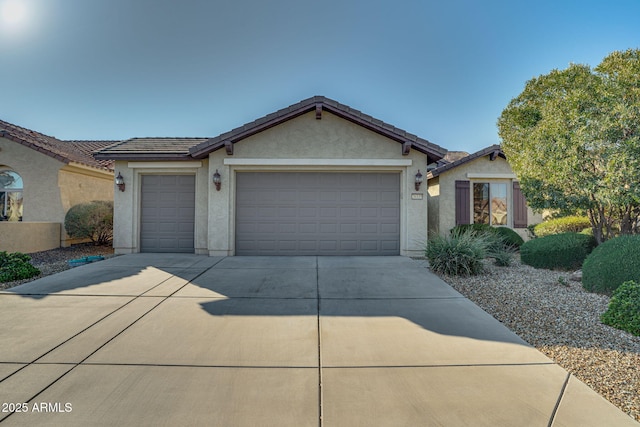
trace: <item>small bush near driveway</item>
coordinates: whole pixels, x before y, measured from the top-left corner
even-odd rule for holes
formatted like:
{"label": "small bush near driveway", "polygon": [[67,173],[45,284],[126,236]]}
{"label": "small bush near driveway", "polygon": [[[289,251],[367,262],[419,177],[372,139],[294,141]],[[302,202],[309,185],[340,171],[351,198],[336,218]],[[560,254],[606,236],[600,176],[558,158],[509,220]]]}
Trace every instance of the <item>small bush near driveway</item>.
{"label": "small bush near driveway", "polygon": [[510,228],[506,227],[495,227],[485,224],[466,224],[464,225],[459,225],[451,229],[451,232],[465,231],[469,230],[478,235],[486,234],[488,233],[495,234],[500,240],[505,249],[518,249],[524,242],[521,236],[516,232]]}
{"label": "small bush near driveway", "polygon": [[640,284],[640,235],[624,235],[606,241],[593,250],[584,262],[582,280],[583,286],[587,291],[610,294],[619,286],[626,281],[633,280]]}
{"label": "small bush near driveway", "polygon": [[601,323],[626,331],[640,337],[640,284],[633,281],[627,281],[617,288],[610,301],[608,309],[601,317]]}
{"label": "small bush near driveway", "polygon": [[19,252],[10,253],[4,252],[0,252],[0,283],[8,282],[16,280],[28,279],[37,275],[41,272],[30,263],[31,258],[27,255]]}
{"label": "small bush near driveway", "polygon": [[522,262],[537,268],[570,270],[579,268],[587,256],[593,249],[595,245],[595,241],[592,236],[576,233],[561,233],[531,240],[523,244],[520,249],[521,258]]}
{"label": "small bush near driveway", "polygon": [[460,275],[465,276],[481,274],[484,271],[483,260],[488,254],[488,250],[491,242],[487,235],[474,233],[472,230],[453,230],[450,234],[446,236],[437,235],[430,240],[425,251],[425,255],[429,261],[430,267],[435,272],[451,276],[455,276]]}

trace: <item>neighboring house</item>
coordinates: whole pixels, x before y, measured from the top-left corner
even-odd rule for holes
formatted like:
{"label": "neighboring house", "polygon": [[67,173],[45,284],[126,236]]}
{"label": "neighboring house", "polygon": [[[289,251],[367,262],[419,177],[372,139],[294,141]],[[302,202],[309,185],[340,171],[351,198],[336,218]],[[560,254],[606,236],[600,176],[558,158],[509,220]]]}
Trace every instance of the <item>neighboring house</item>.
{"label": "neighboring house", "polygon": [[122,179],[122,190],[115,193],[114,246],[116,253],[151,252],[185,252],[213,255],[422,255],[427,236],[427,210],[426,183],[419,185],[428,164],[438,161],[446,154],[446,150],[425,140],[324,97],[312,97],[214,138],[136,138],[99,150],[94,156],[101,160],[115,160],[115,174]]}
{"label": "neighboring house", "polygon": [[74,205],[95,200],[113,200],[113,162],[94,159],[92,152],[113,143],[115,141],[62,141],[0,120],[0,251],[18,251],[28,253],[55,248],[73,243],[64,230],[65,213]]}
{"label": "neighboring house", "polygon": [[430,234],[447,234],[455,225],[478,223],[509,227],[518,232],[523,238],[527,239],[526,226],[542,222],[542,216],[533,212],[527,205],[520,189],[519,183],[499,145],[494,145],[451,162],[439,162],[427,173],[429,210],[428,219]]}

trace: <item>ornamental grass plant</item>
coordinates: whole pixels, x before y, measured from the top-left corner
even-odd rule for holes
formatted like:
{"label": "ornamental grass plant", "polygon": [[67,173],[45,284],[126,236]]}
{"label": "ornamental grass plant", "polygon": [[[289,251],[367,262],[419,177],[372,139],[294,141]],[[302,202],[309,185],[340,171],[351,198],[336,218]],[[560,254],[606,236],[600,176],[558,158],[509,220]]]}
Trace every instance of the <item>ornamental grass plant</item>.
{"label": "ornamental grass plant", "polygon": [[484,270],[483,260],[487,256],[491,240],[486,234],[479,234],[471,230],[458,229],[445,236],[438,235],[433,237],[429,242],[425,250],[425,255],[429,261],[430,267],[435,272],[451,276],[467,276],[481,274]]}

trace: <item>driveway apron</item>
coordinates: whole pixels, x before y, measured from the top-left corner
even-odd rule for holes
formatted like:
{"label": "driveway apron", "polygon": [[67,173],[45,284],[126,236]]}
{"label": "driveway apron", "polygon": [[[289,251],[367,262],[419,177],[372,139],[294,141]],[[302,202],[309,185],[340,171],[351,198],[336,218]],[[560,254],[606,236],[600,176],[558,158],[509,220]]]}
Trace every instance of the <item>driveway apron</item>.
{"label": "driveway apron", "polygon": [[101,425],[326,426],[461,426],[540,426],[639,425],[430,272],[424,262],[402,257],[213,257],[179,254],[132,254],[76,268],[0,292],[0,415],[0,424],[10,426],[56,425],[75,426]]}

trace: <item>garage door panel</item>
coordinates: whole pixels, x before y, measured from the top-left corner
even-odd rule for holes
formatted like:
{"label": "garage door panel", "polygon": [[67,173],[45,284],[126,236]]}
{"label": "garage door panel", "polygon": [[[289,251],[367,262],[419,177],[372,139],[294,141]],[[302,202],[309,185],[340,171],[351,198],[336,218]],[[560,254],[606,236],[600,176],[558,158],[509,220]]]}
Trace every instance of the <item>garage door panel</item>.
{"label": "garage door panel", "polygon": [[376,240],[370,241],[364,240],[360,240],[361,246],[361,250],[374,252],[379,250],[379,242]]}
{"label": "garage door panel", "polygon": [[336,233],[338,228],[338,224],[334,223],[320,223],[319,226],[319,230],[321,234],[327,234]]}
{"label": "garage door panel", "polygon": [[141,252],[194,252],[195,192],[195,175],[142,175],[141,196],[140,241]]}
{"label": "garage door panel", "polygon": [[399,200],[399,195],[397,192],[393,191],[381,191],[380,194],[380,200],[383,202],[394,202]]}
{"label": "garage door panel", "polygon": [[383,223],[379,225],[380,227],[380,233],[385,234],[398,234],[399,232],[399,225],[396,223]]}
{"label": "garage door panel", "polygon": [[299,199],[300,201],[305,202],[313,202],[317,200],[318,195],[316,191],[304,190],[300,190],[299,192],[298,190]]}
{"label": "garage door panel", "polygon": [[238,172],[236,176],[236,255],[399,255],[399,200],[400,176],[396,173],[301,173],[272,172],[248,173]]}
{"label": "garage door panel", "polygon": [[337,218],[338,214],[338,209],[334,207],[320,207],[319,214],[320,212],[320,217],[325,218]]}
{"label": "garage door panel", "polygon": [[360,192],[358,191],[341,191],[340,194],[340,201],[343,202],[358,202],[360,198]]}
{"label": "garage door panel", "polygon": [[[340,186],[343,187],[348,187],[357,188],[361,186],[361,178],[363,182],[366,178],[363,178],[362,174],[338,174],[336,176]],[[372,175],[372,179],[376,179],[373,177]]]}
{"label": "garage door panel", "polygon": [[332,191],[320,191],[319,194],[320,199],[319,200],[323,202],[337,202],[339,197],[339,192],[334,190],[330,190]]}
{"label": "garage door panel", "polygon": [[354,234],[357,233],[358,229],[358,225],[354,223],[351,224],[347,224],[343,223],[341,224],[340,225],[340,231],[342,234],[346,233],[350,233]]}
{"label": "garage door panel", "polygon": [[293,217],[295,218],[297,214],[297,209],[294,205],[290,207],[283,207],[279,208],[279,217]]}

